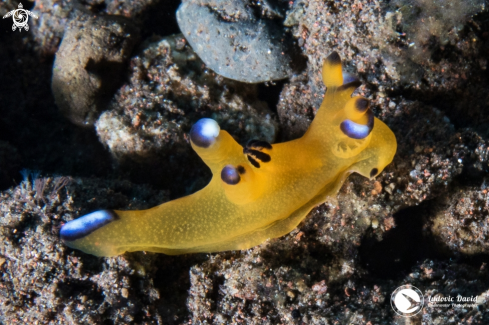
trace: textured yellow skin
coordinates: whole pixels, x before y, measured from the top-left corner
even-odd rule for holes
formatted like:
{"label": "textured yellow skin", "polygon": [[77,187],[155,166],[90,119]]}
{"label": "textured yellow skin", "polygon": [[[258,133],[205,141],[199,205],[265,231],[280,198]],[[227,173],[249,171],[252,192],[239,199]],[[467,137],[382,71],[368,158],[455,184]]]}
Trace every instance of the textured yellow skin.
{"label": "textured yellow skin", "polygon": [[[272,157],[270,162],[261,164],[261,168],[256,168],[250,164],[243,153],[243,149],[226,131],[221,130],[216,142],[208,148],[192,147],[212,171],[213,178],[205,188],[191,195],[146,210],[136,211],[115,211],[120,219],[104,226],[83,238],[66,243],[72,247],[97,256],[113,256],[129,251],[154,251],[172,255],[188,253],[247,249],[263,242],[268,239],[283,236],[295,228],[316,205],[323,203],[330,197],[334,196],[350,173],[355,172],[370,178],[372,169],[377,168],[379,174],[392,160],[398,146],[394,134],[383,122],[375,118],[373,131],[363,140],[350,139],[340,131],[339,124],[347,117],[362,122],[351,108],[351,97],[354,87],[338,89],[343,83],[341,63],[332,64],[326,60],[323,69],[323,80],[327,87],[323,102],[306,134],[298,140],[273,145],[271,150],[263,149]],[[246,171],[237,185],[229,185],[223,182],[220,175],[222,168],[228,164],[245,166]]]}

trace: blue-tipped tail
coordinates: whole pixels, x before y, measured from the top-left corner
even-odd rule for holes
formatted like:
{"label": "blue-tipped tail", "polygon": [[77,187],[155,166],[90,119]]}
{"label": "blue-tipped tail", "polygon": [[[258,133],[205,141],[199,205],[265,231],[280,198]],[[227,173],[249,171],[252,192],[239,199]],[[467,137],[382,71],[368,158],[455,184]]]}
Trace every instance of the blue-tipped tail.
{"label": "blue-tipped tail", "polygon": [[73,241],[84,237],[88,235],[98,229],[118,219],[119,218],[115,212],[111,210],[101,210],[85,215],[77,219],[70,221],[61,227],[60,232],[60,236],[63,241]]}

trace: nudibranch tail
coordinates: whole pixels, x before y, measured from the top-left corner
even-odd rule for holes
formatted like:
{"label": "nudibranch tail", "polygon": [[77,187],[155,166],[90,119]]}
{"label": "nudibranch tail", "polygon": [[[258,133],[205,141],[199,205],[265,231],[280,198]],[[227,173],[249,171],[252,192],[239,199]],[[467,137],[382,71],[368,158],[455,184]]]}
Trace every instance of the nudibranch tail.
{"label": "nudibranch tail", "polygon": [[119,219],[119,218],[115,212],[111,210],[99,210],[86,215],[82,217],[75,220],[69,222],[61,227],[60,232],[60,238],[66,242],[72,241],[85,237],[95,231],[110,223]]}
{"label": "nudibranch tail", "polygon": [[353,92],[361,84],[356,78],[343,72],[340,56],[334,51],[325,61],[323,68],[323,80],[327,88],[323,101],[310,127],[303,137],[289,142],[274,144],[258,140],[251,140],[243,147],[238,143],[212,119],[205,118],[198,121],[190,131],[191,146],[210,169],[214,176],[205,188],[191,195],[168,202],[147,210],[131,211],[100,210],[66,223],[60,230],[61,239],[69,246],[97,256],[112,256],[128,251],[144,250],[174,255],[197,252],[211,252],[249,248],[271,238],[279,237],[293,230],[315,206],[335,195],[349,174],[355,172],[370,178],[377,176],[393,159],[397,146],[394,134],[384,123],[375,117],[368,99],[359,96],[351,98]]}

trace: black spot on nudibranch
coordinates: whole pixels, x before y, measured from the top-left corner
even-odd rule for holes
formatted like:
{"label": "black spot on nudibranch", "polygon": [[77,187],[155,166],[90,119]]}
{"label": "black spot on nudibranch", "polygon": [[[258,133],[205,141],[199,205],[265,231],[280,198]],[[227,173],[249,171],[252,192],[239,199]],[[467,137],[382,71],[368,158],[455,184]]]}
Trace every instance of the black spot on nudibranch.
{"label": "black spot on nudibranch", "polygon": [[245,174],[246,171],[244,167],[240,165],[238,165],[237,168],[239,174],[241,175]]}
{"label": "black spot on nudibranch", "polygon": [[114,211],[110,210],[100,210],[83,216],[77,219],[70,221],[61,227],[60,232],[60,236],[62,240],[67,241],[73,241],[84,237],[106,225],[110,223],[119,219],[118,215]]}
{"label": "black spot on nudibranch", "polygon": [[376,174],[377,176],[378,170],[377,168],[373,168],[370,172],[370,177],[374,177]]}
{"label": "black spot on nudibranch", "polygon": [[244,170],[243,166],[238,166],[238,168],[235,168],[235,167],[231,165],[227,165],[222,169],[221,174],[221,178],[224,183],[231,185],[235,185],[239,183],[241,179],[240,176],[240,167]]}
{"label": "black spot on nudibranch", "polygon": [[356,100],[355,104],[355,108],[356,108],[358,112],[364,112],[369,108],[370,104],[369,100],[361,97],[360,97]]}

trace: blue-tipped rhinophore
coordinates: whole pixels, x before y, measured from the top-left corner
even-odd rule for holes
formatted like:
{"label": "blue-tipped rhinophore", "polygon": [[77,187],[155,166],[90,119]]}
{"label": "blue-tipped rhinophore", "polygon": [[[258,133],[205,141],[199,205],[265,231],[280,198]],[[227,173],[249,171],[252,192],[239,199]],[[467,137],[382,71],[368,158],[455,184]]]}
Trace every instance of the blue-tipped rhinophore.
{"label": "blue-tipped rhinophore", "polygon": [[91,213],[74,220],[70,221],[61,227],[60,232],[60,236],[62,240],[67,241],[73,241],[84,237],[96,230],[119,218],[115,212],[111,210],[100,210],[95,212]]}
{"label": "blue-tipped rhinophore", "polygon": [[208,118],[202,118],[193,125],[190,132],[190,138],[193,143],[198,147],[207,148],[212,145],[219,134],[220,128],[218,124],[215,120]]}

